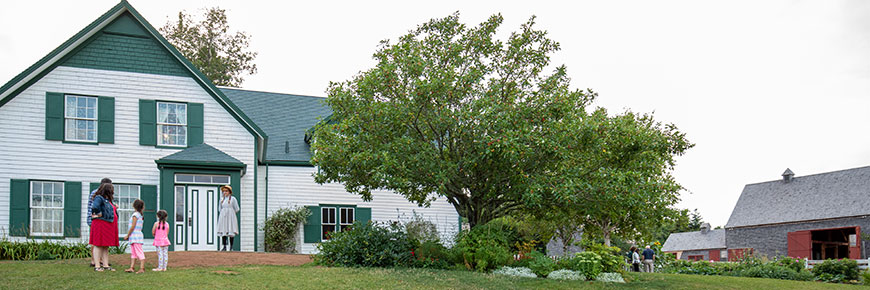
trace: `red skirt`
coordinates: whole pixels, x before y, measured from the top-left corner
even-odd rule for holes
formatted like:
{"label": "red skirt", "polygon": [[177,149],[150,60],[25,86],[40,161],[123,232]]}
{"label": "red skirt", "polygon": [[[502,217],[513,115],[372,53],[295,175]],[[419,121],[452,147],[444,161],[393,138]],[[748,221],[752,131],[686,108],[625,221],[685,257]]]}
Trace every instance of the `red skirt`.
{"label": "red skirt", "polygon": [[116,223],[110,223],[100,219],[93,219],[90,234],[90,244],[94,246],[103,247],[115,246],[119,246],[118,227]]}

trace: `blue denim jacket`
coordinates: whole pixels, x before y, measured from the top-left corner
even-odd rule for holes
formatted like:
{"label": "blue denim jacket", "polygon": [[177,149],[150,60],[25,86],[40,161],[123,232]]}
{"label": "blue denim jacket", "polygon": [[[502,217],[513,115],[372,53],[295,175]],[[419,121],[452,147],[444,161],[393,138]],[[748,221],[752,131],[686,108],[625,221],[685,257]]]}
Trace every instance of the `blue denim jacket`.
{"label": "blue denim jacket", "polygon": [[91,211],[94,214],[102,213],[102,217],[96,218],[110,223],[114,221],[114,213],[112,205],[106,199],[101,196],[95,196],[92,204]]}

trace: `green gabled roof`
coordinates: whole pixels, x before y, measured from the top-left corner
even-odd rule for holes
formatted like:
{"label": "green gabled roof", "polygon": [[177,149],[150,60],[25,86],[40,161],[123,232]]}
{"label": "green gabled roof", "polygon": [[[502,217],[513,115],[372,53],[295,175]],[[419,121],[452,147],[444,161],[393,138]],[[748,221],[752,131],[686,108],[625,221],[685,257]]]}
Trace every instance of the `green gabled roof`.
{"label": "green gabled roof", "polygon": [[321,120],[331,115],[332,111],[324,102],[325,98],[320,97],[264,92],[221,87],[220,89],[267,133],[269,137],[267,141],[264,160],[271,163],[280,164],[307,165],[310,161],[311,155],[309,146],[306,142],[306,133]]}
{"label": "green gabled roof", "polygon": [[229,167],[245,168],[245,164],[239,160],[207,144],[203,143],[169,155],[155,161],[158,164],[165,165],[169,164],[174,165],[195,165]]}
{"label": "green gabled roof", "polygon": [[[259,127],[199,70],[172,45],[125,0],[122,1],[28,68],[0,87],[0,106],[4,105],[56,67],[68,60],[74,55],[86,44],[94,40],[95,36],[105,29],[114,30],[113,32],[118,32],[153,38],[190,73],[191,77],[252,134],[262,141],[267,138],[266,133]],[[114,22],[126,14],[130,15],[134,21],[126,21]],[[127,70],[122,68],[118,70]]]}

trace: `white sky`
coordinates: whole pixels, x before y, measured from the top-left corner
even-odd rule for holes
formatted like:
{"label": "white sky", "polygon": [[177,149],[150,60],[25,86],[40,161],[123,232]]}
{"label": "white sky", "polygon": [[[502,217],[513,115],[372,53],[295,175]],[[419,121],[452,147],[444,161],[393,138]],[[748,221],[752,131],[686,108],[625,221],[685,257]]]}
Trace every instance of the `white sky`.
{"label": "white sky", "polygon": [[[131,0],[132,5],[155,27],[161,27],[181,9],[198,14],[200,8],[218,6],[227,9],[231,28],[252,34],[251,49],[257,52],[258,74],[247,77],[243,87],[249,89],[323,96],[329,81],[343,81],[375,64],[370,57],[381,39],[394,39],[422,22],[460,10],[462,22],[474,25],[499,12],[505,17],[502,35],[515,30],[532,15],[538,15],[538,28],[549,31],[549,37],[561,43],[563,49],[554,56],[553,64],[566,64],[576,88],[591,88],[601,94],[596,104],[617,113],[627,108],[639,112],[654,112],[657,120],[676,124],[696,146],[678,160],[675,176],[686,189],[679,207],[699,210],[704,218],[715,226],[725,224],[745,184],[778,179],[787,166],[798,176],[870,165],[870,24],[870,1],[604,1],[579,3],[543,1],[363,1],[247,1]],[[9,80],[118,3],[114,0],[81,1],[15,1],[4,4],[0,14],[0,84]]]}

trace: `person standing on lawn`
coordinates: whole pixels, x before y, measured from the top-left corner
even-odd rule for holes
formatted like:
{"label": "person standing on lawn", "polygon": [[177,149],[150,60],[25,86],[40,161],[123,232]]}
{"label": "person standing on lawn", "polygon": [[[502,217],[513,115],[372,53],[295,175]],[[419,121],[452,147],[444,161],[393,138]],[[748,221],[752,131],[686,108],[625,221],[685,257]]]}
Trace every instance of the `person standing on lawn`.
{"label": "person standing on lawn", "polygon": [[142,231],[144,220],[143,221],[144,203],[141,199],[136,199],[133,203],[133,207],[135,212],[130,216],[128,233],[126,234],[125,239],[129,241],[131,252],[131,262],[130,267],[124,271],[130,273],[134,272],[134,267],[136,258],[140,261],[140,268],[137,274],[144,273],[144,268],[145,256],[142,248],[144,241],[144,237]]}
{"label": "person standing on lawn", "polygon": [[118,233],[117,208],[113,203],[114,191],[114,186],[110,183],[105,183],[100,185],[95,195],[91,208],[92,223],[89,240],[91,245],[95,248],[94,263],[95,271],[115,271],[109,266],[108,248],[112,246],[119,246]]}
{"label": "person standing on lawn", "polygon": [[[91,208],[93,204],[93,200],[98,189],[94,189],[90,194],[88,199],[87,208],[87,223],[89,228],[91,227],[92,223],[92,213]],[[111,184],[112,183],[111,179],[107,178],[103,178],[100,183],[102,184],[100,185],[107,183]],[[97,256],[96,251],[96,247],[91,246],[92,252],[92,257],[96,257]],[[93,267],[96,265],[92,262],[90,266]]]}
{"label": "person standing on lawn", "polygon": [[223,243],[223,247],[220,251],[227,251],[227,241],[229,238],[229,251],[232,251],[234,236],[238,234],[237,214],[239,211],[239,206],[236,198],[232,196],[232,186],[226,185],[220,188],[222,196],[220,204],[220,210],[216,229],[217,233],[221,238]]}
{"label": "person standing on lawn", "polygon": [[650,246],[646,246],[644,251],[642,253],[643,259],[643,271],[646,272],[650,273],[654,272],[654,265],[655,251],[651,250]]}
{"label": "person standing on lawn", "polygon": [[638,253],[638,249],[634,246],[633,245],[630,249],[631,259],[631,266],[632,272],[640,272],[640,267],[641,261],[640,256]]}
{"label": "person standing on lawn", "polygon": [[168,248],[170,244],[168,237],[168,224],[166,221],[168,214],[165,210],[160,210],[156,212],[157,220],[152,227],[152,235],[154,236],[153,245],[157,248],[158,256],[158,266],[151,271],[166,271],[168,260]]}

